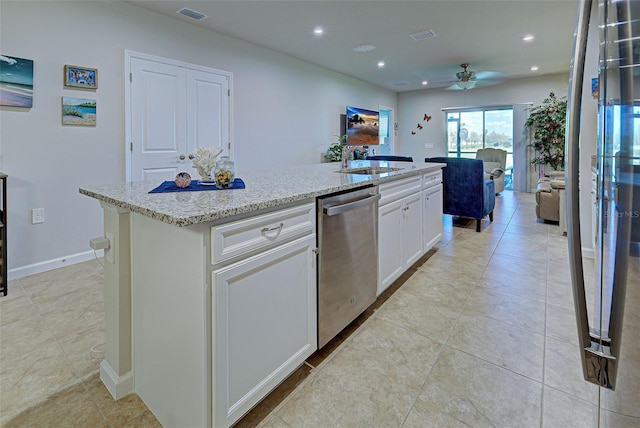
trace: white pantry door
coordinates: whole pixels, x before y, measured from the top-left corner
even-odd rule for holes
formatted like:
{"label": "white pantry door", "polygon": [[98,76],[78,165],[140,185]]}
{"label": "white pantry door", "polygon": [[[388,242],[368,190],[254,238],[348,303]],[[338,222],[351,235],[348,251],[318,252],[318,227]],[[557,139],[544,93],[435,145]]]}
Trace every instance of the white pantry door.
{"label": "white pantry door", "polygon": [[128,118],[130,165],[127,176],[127,181],[152,180],[173,180],[178,172],[187,171],[196,179],[197,175],[189,156],[199,147],[222,147],[230,151],[230,73],[205,68],[158,58],[131,56],[129,62],[128,102],[130,106]]}

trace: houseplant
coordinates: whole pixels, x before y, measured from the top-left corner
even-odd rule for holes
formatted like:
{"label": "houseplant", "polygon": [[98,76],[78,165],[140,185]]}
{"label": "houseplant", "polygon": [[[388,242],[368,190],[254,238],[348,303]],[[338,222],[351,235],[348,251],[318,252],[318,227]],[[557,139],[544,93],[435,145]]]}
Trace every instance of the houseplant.
{"label": "houseplant", "polygon": [[346,134],[341,136],[337,136],[337,141],[331,145],[325,154],[325,162],[340,162],[342,159],[342,150],[346,144],[346,140],[347,136]]}
{"label": "houseplant", "polygon": [[[337,137],[337,141],[331,145],[327,151],[325,152],[324,157],[326,162],[339,162],[342,160],[342,156],[343,148],[346,146],[347,134]],[[356,150],[351,156],[353,157],[353,160],[362,160],[366,159],[367,151]]]}
{"label": "houseplant", "polygon": [[533,107],[529,109],[530,115],[525,123],[525,127],[534,130],[533,141],[529,146],[535,150],[535,155],[530,164],[543,167],[548,165],[554,170],[563,170],[564,164],[565,126],[567,102],[566,97],[557,98],[553,92],[550,92],[549,97],[545,99],[541,105]]}

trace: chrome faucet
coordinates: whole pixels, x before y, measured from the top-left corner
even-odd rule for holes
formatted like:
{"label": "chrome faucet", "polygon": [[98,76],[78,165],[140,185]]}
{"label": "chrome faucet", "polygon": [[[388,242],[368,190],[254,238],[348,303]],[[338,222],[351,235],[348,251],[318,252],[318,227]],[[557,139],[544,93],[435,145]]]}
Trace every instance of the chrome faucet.
{"label": "chrome faucet", "polygon": [[350,154],[357,150],[364,152],[368,151],[365,147],[361,146],[349,146],[345,145],[342,149],[342,168],[347,168],[347,164],[348,160]]}

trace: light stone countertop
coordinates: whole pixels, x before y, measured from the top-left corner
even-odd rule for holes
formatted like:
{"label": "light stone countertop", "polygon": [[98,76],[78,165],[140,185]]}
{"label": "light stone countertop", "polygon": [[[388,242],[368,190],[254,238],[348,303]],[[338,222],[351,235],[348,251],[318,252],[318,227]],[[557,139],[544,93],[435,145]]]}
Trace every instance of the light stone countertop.
{"label": "light stone countertop", "polygon": [[79,192],[102,202],[135,212],[163,222],[182,227],[212,221],[301,201],[370,184],[378,185],[385,182],[408,177],[439,169],[446,165],[441,163],[419,163],[372,161],[351,161],[348,168],[355,168],[371,166],[389,166],[403,169],[375,176],[339,173],[340,163],[324,163],[261,171],[238,171],[235,176],[245,181],[246,189],[198,191],[148,194],[148,192],[162,183],[157,181],[145,181],[80,187]]}

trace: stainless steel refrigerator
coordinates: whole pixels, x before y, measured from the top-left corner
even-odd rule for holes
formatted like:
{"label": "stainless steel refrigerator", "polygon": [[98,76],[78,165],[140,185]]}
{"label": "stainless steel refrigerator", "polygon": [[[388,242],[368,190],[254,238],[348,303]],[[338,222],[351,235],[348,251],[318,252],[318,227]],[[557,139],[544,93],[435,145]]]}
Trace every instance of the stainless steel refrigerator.
{"label": "stainless steel refrigerator", "polygon": [[567,207],[567,226],[572,282],[584,380],[599,385],[598,410],[594,416],[594,425],[605,427],[640,427],[640,57],[640,0],[601,0],[597,3],[599,22],[596,27],[599,34],[598,80],[593,84],[598,93],[598,123],[597,150],[593,167],[596,173],[595,200],[596,227],[595,270],[588,278],[595,276],[595,280],[586,281],[581,248],[579,194],[591,189],[579,189],[581,103],[585,72],[585,58],[592,0],[581,2],[577,21],[568,100],[566,151]]}

